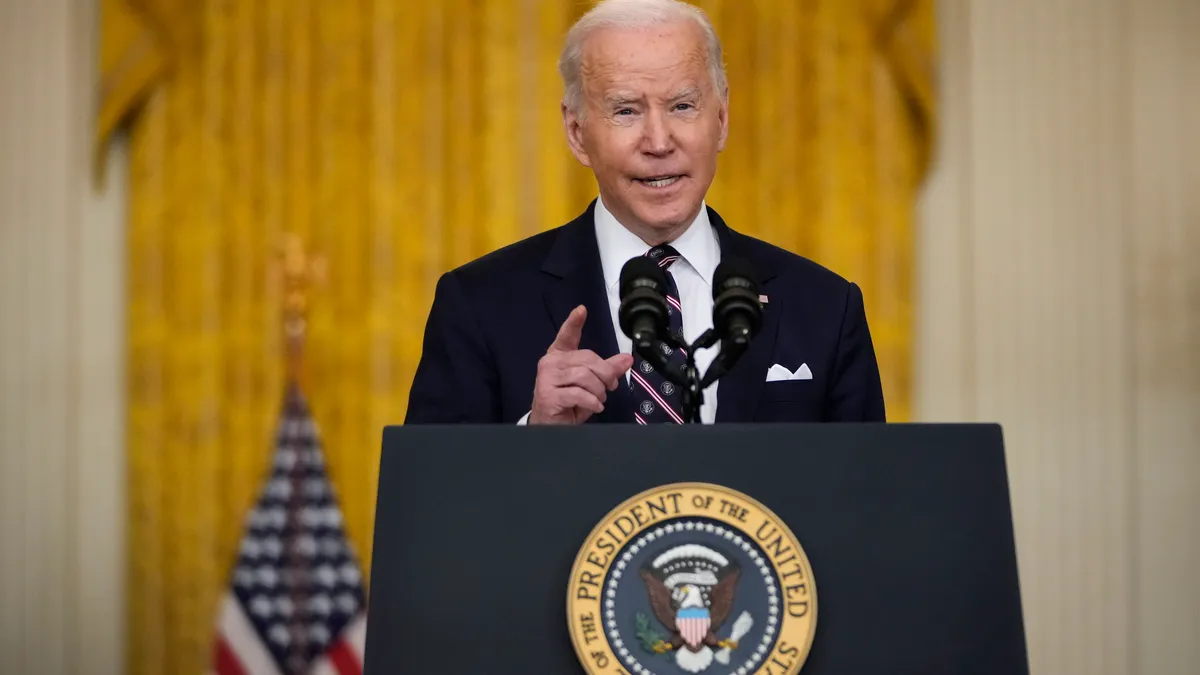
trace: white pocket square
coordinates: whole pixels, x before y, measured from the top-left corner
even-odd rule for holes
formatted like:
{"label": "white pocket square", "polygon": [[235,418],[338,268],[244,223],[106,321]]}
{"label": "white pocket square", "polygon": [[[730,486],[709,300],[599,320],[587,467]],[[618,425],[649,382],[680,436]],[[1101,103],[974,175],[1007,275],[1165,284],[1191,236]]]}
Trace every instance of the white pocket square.
{"label": "white pocket square", "polygon": [[778,364],[772,365],[767,373],[766,380],[768,382],[776,381],[799,380],[813,380],[813,375],[808,365],[803,362],[794,372],[783,366]]}

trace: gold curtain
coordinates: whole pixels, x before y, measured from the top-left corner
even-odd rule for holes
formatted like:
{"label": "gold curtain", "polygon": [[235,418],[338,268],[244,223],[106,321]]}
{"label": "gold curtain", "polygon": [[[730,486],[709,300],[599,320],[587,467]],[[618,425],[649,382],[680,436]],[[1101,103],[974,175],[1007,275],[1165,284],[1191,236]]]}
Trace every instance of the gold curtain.
{"label": "gold curtain", "polygon": [[[502,245],[569,220],[594,196],[594,182],[565,149],[557,104],[562,90],[554,67],[564,32],[585,7],[572,0],[104,0],[97,150],[119,126],[128,129],[131,161],[128,234],[129,662],[132,673],[199,673],[207,665],[216,603],[234,558],[242,516],[253,501],[268,460],[270,433],[284,391],[279,296],[269,264],[285,233],[296,233],[328,261],[329,283],[313,299],[304,377],[352,540],[368,567],[381,427],[402,420],[434,283],[441,272]],[[861,283],[883,373],[890,417],[902,421],[909,413],[914,197],[928,158],[933,130],[933,18],[930,0],[709,0],[698,3],[709,11],[726,43],[732,91],[732,132],[709,201],[736,228],[800,252]]]}

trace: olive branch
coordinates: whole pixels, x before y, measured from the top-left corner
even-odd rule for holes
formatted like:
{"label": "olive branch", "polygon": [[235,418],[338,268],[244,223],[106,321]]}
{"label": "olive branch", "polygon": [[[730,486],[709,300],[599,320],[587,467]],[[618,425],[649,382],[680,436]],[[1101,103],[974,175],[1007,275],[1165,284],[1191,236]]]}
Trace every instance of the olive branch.
{"label": "olive branch", "polygon": [[649,617],[643,613],[639,612],[635,616],[636,628],[636,637],[640,645],[647,653],[658,654],[663,653],[659,650],[654,647],[663,643],[663,638],[653,627]]}

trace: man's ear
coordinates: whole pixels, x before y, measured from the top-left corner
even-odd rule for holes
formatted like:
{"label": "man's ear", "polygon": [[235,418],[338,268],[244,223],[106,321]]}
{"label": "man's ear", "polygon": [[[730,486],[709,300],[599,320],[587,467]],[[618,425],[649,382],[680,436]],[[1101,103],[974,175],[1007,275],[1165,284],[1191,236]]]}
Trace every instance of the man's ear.
{"label": "man's ear", "polygon": [[584,167],[591,167],[590,159],[584,145],[582,123],[577,114],[571,110],[564,100],[561,106],[564,127],[571,152]]}
{"label": "man's ear", "polygon": [[727,88],[722,96],[718,113],[719,121],[719,135],[718,152],[723,151],[725,147],[729,130],[729,92]]}

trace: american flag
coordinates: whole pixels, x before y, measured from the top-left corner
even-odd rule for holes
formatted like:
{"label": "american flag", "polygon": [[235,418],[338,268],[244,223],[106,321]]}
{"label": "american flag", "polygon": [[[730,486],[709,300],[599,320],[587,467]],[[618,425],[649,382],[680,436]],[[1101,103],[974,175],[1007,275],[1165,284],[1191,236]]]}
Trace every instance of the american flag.
{"label": "american flag", "polygon": [[276,436],[272,472],[246,521],[232,580],[220,606],[211,672],[220,675],[359,675],[362,671],[365,631],[365,594],[359,564],[344,531],[341,512],[325,469],[318,435],[306,399],[295,384],[288,388]]}

